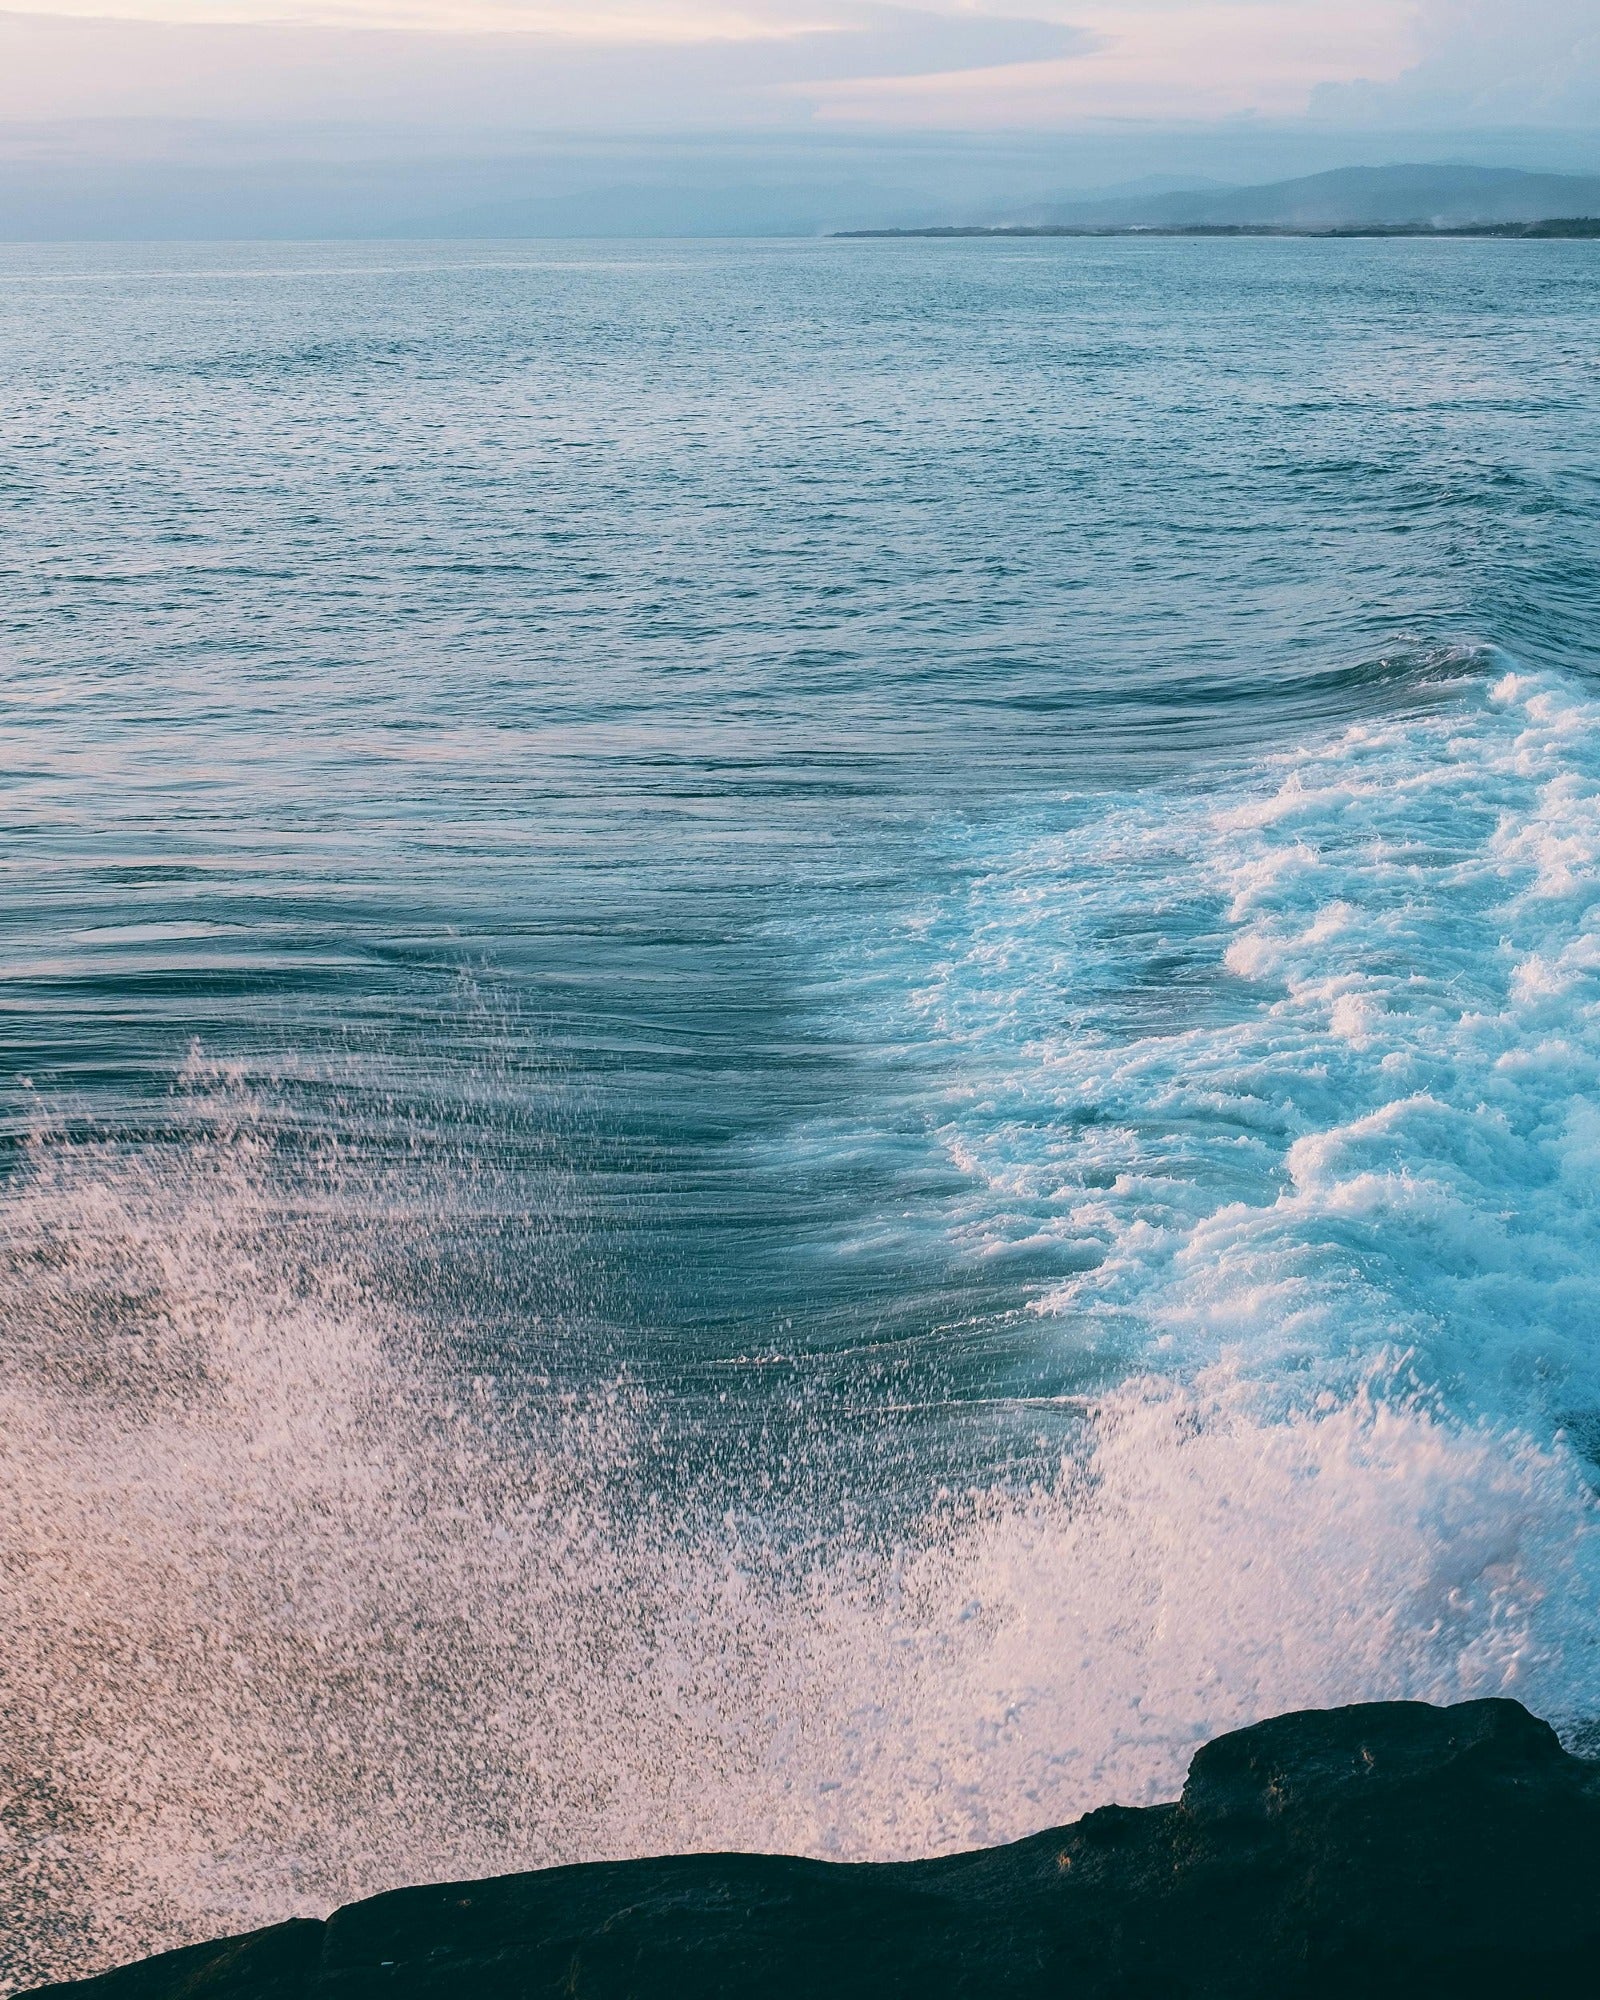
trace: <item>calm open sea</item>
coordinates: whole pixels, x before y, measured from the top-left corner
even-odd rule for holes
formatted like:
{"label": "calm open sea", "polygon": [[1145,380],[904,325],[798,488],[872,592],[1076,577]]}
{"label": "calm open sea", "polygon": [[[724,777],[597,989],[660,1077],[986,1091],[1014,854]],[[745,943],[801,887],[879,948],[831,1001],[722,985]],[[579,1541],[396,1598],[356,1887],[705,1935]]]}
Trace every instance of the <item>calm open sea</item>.
{"label": "calm open sea", "polygon": [[1122,240],[953,243],[0,248],[3,842],[0,846],[0,1955],[11,1987],[422,1878],[695,1845],[901,1856],[1016,1836],[1106,1801],[1168,1797],[1198,1740],[1269,1711],[1372,1696],[1513,1692],[1582,1737],[1600,1698],[1600,244]]}

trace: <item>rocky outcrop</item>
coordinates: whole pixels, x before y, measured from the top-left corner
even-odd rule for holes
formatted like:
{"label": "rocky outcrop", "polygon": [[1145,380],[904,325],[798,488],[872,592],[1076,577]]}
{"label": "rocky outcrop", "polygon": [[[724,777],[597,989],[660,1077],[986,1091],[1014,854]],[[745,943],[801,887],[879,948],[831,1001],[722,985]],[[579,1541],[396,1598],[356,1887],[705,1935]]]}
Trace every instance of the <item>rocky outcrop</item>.
{"label": "rocky outcrop", "polygon": [[76,2000],[369,2000],[717,2000],[717,1996],[1022,2000],[1307,2000],[1311,1997],[1600,1995],[1600,1766],[1568,1755],[1548,1726],[1511,1701],[1485,1700],[1445,1709],[1403,1702],[1288,1715],[1216,1740],[1195,1756],[1179,1803],[1138,1810],[1113,1807],[1007,1847],[912,1864],[848,1865],[763,1856],[699,1856],[568,1867],[471,1884],[399,1890],[312,1920],[178,1952],[46,1992]]}

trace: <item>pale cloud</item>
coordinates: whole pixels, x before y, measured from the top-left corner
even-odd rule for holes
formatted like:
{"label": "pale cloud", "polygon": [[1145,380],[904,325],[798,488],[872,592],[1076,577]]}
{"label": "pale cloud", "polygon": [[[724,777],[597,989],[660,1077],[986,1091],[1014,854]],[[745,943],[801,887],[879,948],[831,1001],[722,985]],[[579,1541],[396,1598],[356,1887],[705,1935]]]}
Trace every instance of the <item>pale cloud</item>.
{"label": "pale cloud", "polygon": [[936,0],[924,5],[895,5],[892,0],[719,0],[503,0],[40,0],[26,11],[47,18],[140,20],[197,26],[230,25],[428,30],[441,33],[494,32],[529,34],[578,45],[651,47],[751,42],[786,43],[829,34],[867,34],[898,18],[964,24],[980,33],[983,24],[1021,14],[1038,24],[1072,25],[1060,6],[963,4],[963,0]]}
{"label": "pale cloud", "polygon": [[1074,19],[1092,43],[1069,61],[1043,62],[976,73],[843,83],[822,96],[818,110],[828,119],[884,125],[1005,126],[1045,127],[1097,118],[1192,120],[1246,115],[1293,118],[1304,114],[1319,87],[1356,80],[1397,79],[1418,56],[1413,10],[1392,0],[1346,0],[1336,8],[1310,0],[1195,0],[1195,4],[1118,4],[1118,0],[1090,0],[1074,9]]}
{"label": "pale cloud", "polygon": [[1525,124],[1590,125],[1600,118],[1600,4],[1591,0],[1424,0],[1416,11],[1417,61],[1397,78],[1340,85],[1331,79],[1314,95],[1313,108],[1323,116],[1345,120],[1462,125]]}
{"label": "pale cloud", "polygon": [[308,28],[405,28],[446,33],[478,31],[528,33],[583,44],[618,45],[685,44],[779,38],[830,24],[827,15],[811,8],[806,17],[782,6],[649,5],[647,0],[599,0],[579,8],[560,0],[355,0],[42,0],[27,11],[41,18],[146,21],[202,27],[248,25]]}
{"label": "pale cloud", "polygon": [[[474,17],[465,27],[436,13],[398,23],[264,20],[80,16],[67,0],[52,14],[0,15],[0,117],[155,116],[490,119],[530,127],[635,130],[740,128],[804,122],[829,89],[856,80],[964,73],[1058,60],[1093,47],[1093,37],[1065,21],[964,8],[939,9],[846,1],[825,14],[795,6],[767,5],[755,32],[734,32],[734,16],[717,16],[715,33],[690,35],[691,16],[662,10],[648,39],[628,38],[619,10],[602,36],[578,32],[575,13],[534,32],[510,10]],[[154,5],[190,5],[192,0],[150,0]],[[380,0],[385,8],[418,0]]]}
{"label": "pale cloud", "polygon": [[1576,122],[1600,109],[1600,4],[1595,0],[1078,0],[624,0],[190,0],[38,0],[30,14],[0,14],[0,118],[131,115],[492,121],[533,129],[708,132],[821,126],[919,130],[1061,130],[1092,121],[1193,122],[1316,117],[1347,122]]}

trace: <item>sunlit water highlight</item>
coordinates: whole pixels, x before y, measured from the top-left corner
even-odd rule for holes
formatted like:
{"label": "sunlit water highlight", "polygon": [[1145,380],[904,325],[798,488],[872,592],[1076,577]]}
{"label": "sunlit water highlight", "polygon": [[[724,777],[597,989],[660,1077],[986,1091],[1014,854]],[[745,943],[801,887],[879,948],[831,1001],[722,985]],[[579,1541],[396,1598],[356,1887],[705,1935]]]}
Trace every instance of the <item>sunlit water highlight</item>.
{"label": "sunlit water highlight", "polygon": [[1592,245],[1240,244],[414,250],[6,251],[7,774],[0,1757],[6,1975],[12,1986],[420,1878],[696,1845],[901,1856],[1010,1837],[1105,1802],[1169,1796],[1194,1745],[1223,1727],[1306,1702],[1512,1691],[1580,1737],[1600,1714],[1595,1469],[1600,1446],[1600,707],[1591,676],[1600,400]]}

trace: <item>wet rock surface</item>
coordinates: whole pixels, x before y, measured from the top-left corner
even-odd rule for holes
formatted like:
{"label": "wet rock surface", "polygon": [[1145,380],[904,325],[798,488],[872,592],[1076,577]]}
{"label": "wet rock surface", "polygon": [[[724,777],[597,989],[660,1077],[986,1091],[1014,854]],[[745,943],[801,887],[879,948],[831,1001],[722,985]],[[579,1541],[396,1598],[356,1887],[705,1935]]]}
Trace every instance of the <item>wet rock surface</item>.
{"label": "wet rock surface", "polygon": [[1268,1996],[1600,1993],[1600,1766],[1566,1754],[1552,1730],[1513,1701],[1486,1700],[1445,1708],[1403,1702],[1289,1714],[1216,1740],[1196,1755],[1179,1803],[1137,1810],[1113,1806],[1006,1847],[915,1863],[844,1865],[777,1856],[694,1856],[565,1867],[477,1883],[396,1890],[339,1911],[43,1990],[78,2000],[416,2000],[725,1996],[1067,1996],[1077,2000]]}

